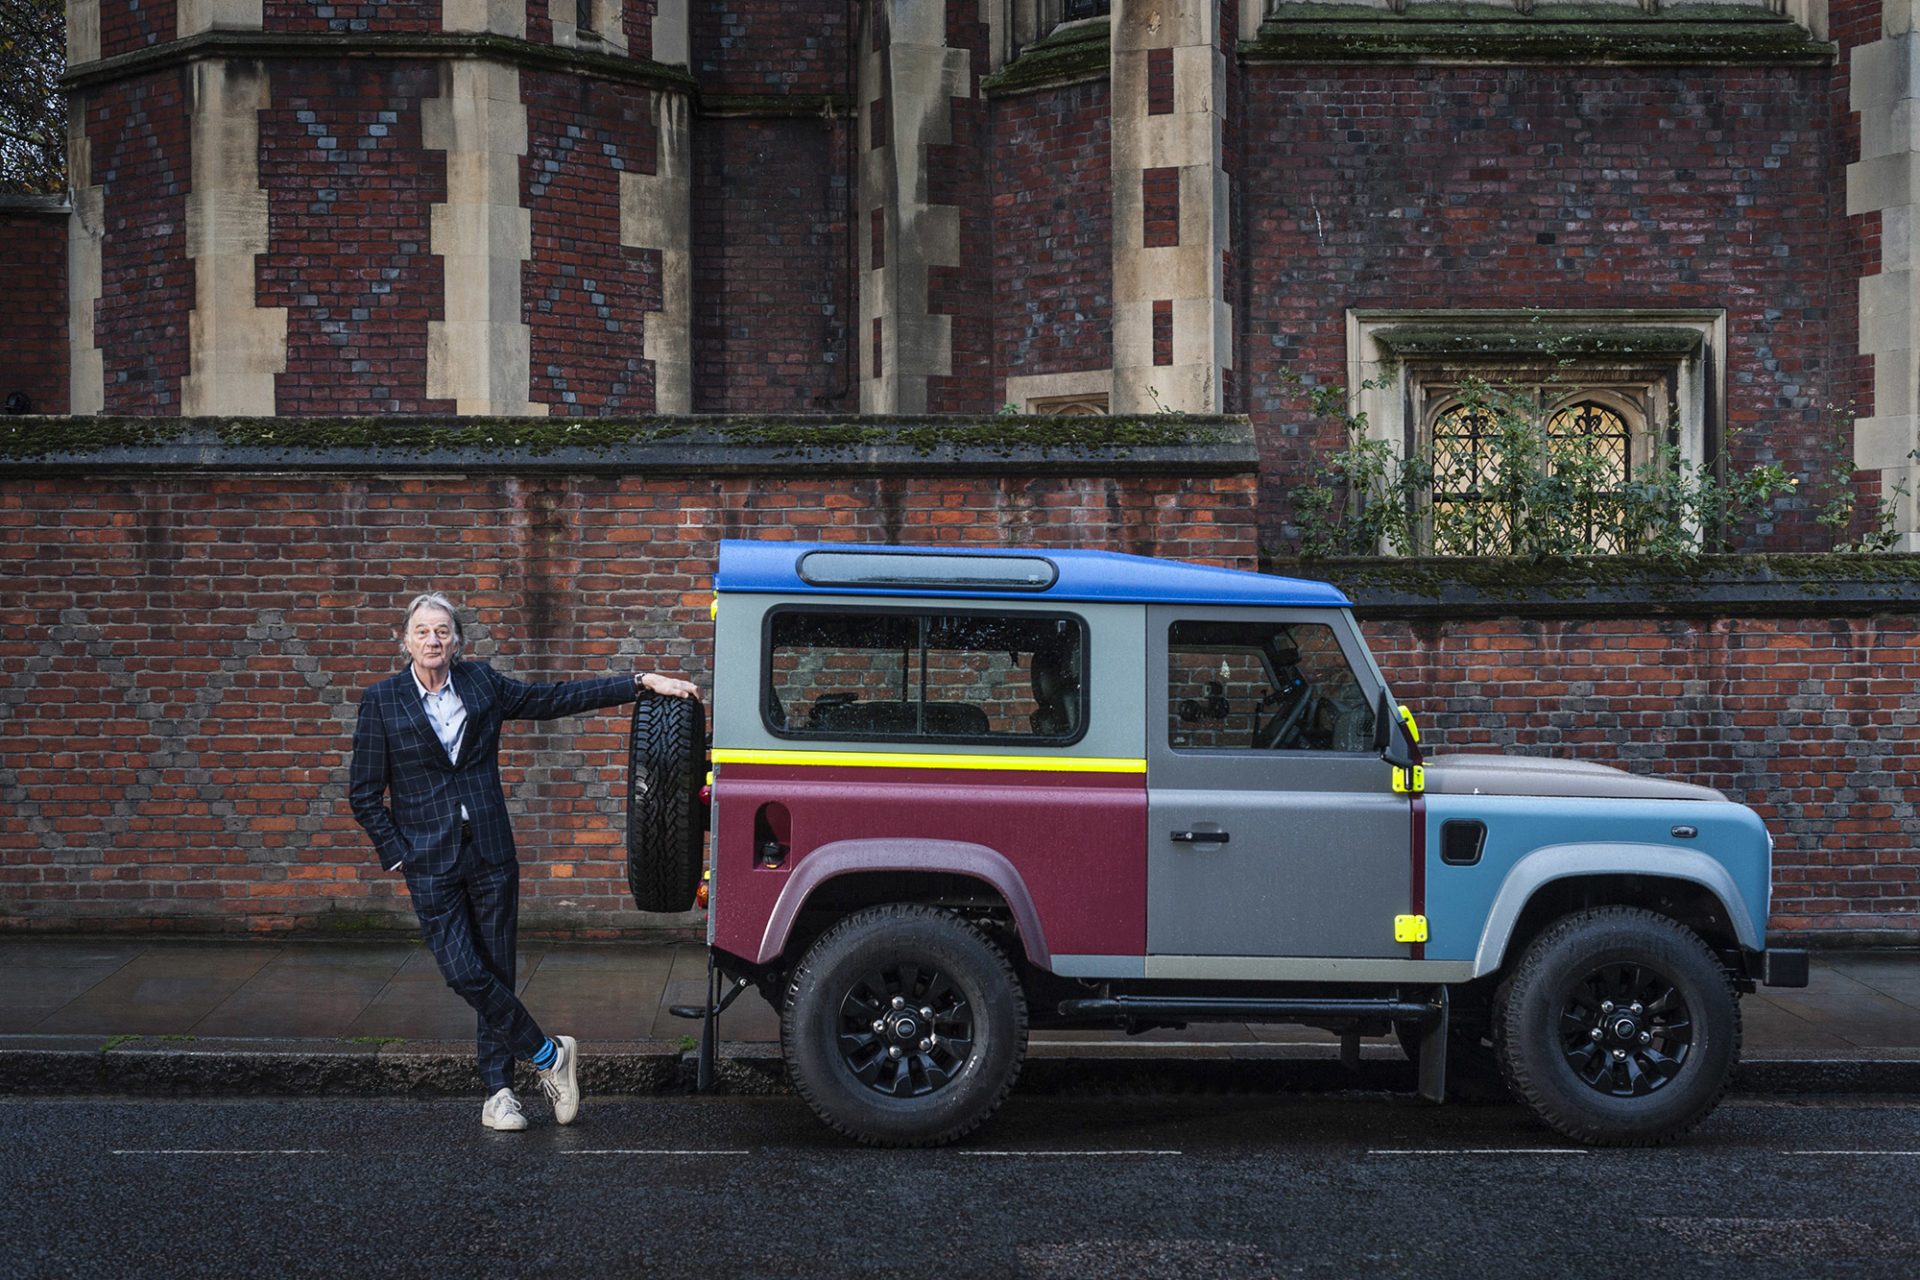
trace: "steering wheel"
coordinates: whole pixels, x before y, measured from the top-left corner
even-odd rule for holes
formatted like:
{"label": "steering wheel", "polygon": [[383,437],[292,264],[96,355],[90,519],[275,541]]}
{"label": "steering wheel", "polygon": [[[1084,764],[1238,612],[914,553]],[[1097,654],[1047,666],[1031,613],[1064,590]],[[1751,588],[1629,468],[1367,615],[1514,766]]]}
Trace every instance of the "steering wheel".
{"label": "steering wheel", "polygon": [[1263,750],[1281,749],[1291,746],[1297,729],[1312,709],[1318,706],[1322,699],[1308,685],[1303,690],[1290,710],[1283,714],[1278,712],[1263,724],[1257,726],[1253,735],[1253,748]]}

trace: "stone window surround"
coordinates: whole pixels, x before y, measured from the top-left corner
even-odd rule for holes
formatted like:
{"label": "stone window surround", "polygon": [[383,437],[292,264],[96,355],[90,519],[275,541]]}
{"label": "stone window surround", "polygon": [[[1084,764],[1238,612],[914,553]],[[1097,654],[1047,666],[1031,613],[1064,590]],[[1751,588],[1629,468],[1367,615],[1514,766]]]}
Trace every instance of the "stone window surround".
{"label": "stone window surround", "polygon": [[1107,397],[1110,405],[1113,377],[1111,368],[1038,375],[1012,375],[1005,379],[1003,403],[1013,404],[1022,413],[1044,412],[1034,406],[1036,401],[1075,398]]}
{"label": "stone window surround", "polygon": [[[1566,389],[1543,409],[1590,398],[1631,413],[1637,425],[1665,436],[1687,462],[1700,467],[1718,455],[1725,437],[1724,414],[1726,319],[1725,310],[1517,310],[1425,309],[1400,311],[1350,309],[1346,314],[1348,411],[1365,415],[1367,437],[1388,442],[1400,457],[1424,445],[1433,416],[1445,408],[1452,381],[1469,373],[1491,378],[1521,377],[1531,384],[1549,376]],[[1651,456],[1653,439],[1635,449],[1636,466]]]}

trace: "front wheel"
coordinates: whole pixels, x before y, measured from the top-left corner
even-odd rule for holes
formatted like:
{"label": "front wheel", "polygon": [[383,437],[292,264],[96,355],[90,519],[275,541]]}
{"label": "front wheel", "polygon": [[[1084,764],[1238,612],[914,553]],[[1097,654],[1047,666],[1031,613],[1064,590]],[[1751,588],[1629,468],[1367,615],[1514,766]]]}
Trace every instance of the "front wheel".
{"label": "front wheel", "polygon": [[948,911],[901,903],[871,908],[847,917],[813,944],[790,978],[781,1023],[783,1055],[796,1090],[828,1126],[869,1146],[928,1146],[953,1141],[981,1125],[1006,1098],[1018,1074],[1026,1049],[1027,1018],[1023,992],[1004,954],[982,932]]}
{"label": "front wheel", "polygon": [[1716,957],[1692,931],[1669,918],[1644,910],[1618,907],[1583,911],[1551,925],[1527,950],[1496,1000],[1493,1048],[1511,1091],[1550,1127],[1576,1140],[1601,1146],[1649,1146],[1671,1141],[1701,1122],[1725,1095],[1738,1054],[1741,1029],[1737,996]]}

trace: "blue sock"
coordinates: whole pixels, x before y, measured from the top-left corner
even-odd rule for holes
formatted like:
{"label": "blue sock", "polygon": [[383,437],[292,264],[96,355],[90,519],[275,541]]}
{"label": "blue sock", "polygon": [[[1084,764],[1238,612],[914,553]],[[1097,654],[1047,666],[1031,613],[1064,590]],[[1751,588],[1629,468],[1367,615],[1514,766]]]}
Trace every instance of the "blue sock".
{"label": "blue sock", "polygon": [[537,1069],[544,1070],[552,1066],[557,1056],[558,1049],[556,1043],[549,1038],[531,1060],[532,1065]]}

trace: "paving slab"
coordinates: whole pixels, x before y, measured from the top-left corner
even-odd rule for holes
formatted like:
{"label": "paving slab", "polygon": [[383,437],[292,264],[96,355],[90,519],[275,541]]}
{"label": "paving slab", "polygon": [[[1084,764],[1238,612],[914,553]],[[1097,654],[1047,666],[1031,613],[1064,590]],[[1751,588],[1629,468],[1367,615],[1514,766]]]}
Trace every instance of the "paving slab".
{"label": "paving slab", "polygon": [[39,1022],[33,1030],[50,1034],[95,1032],[103,1034],[190,1034],[197,1023],[249,980],[278,954],[279,947],[219,945],[157,944],[147,948]]}

